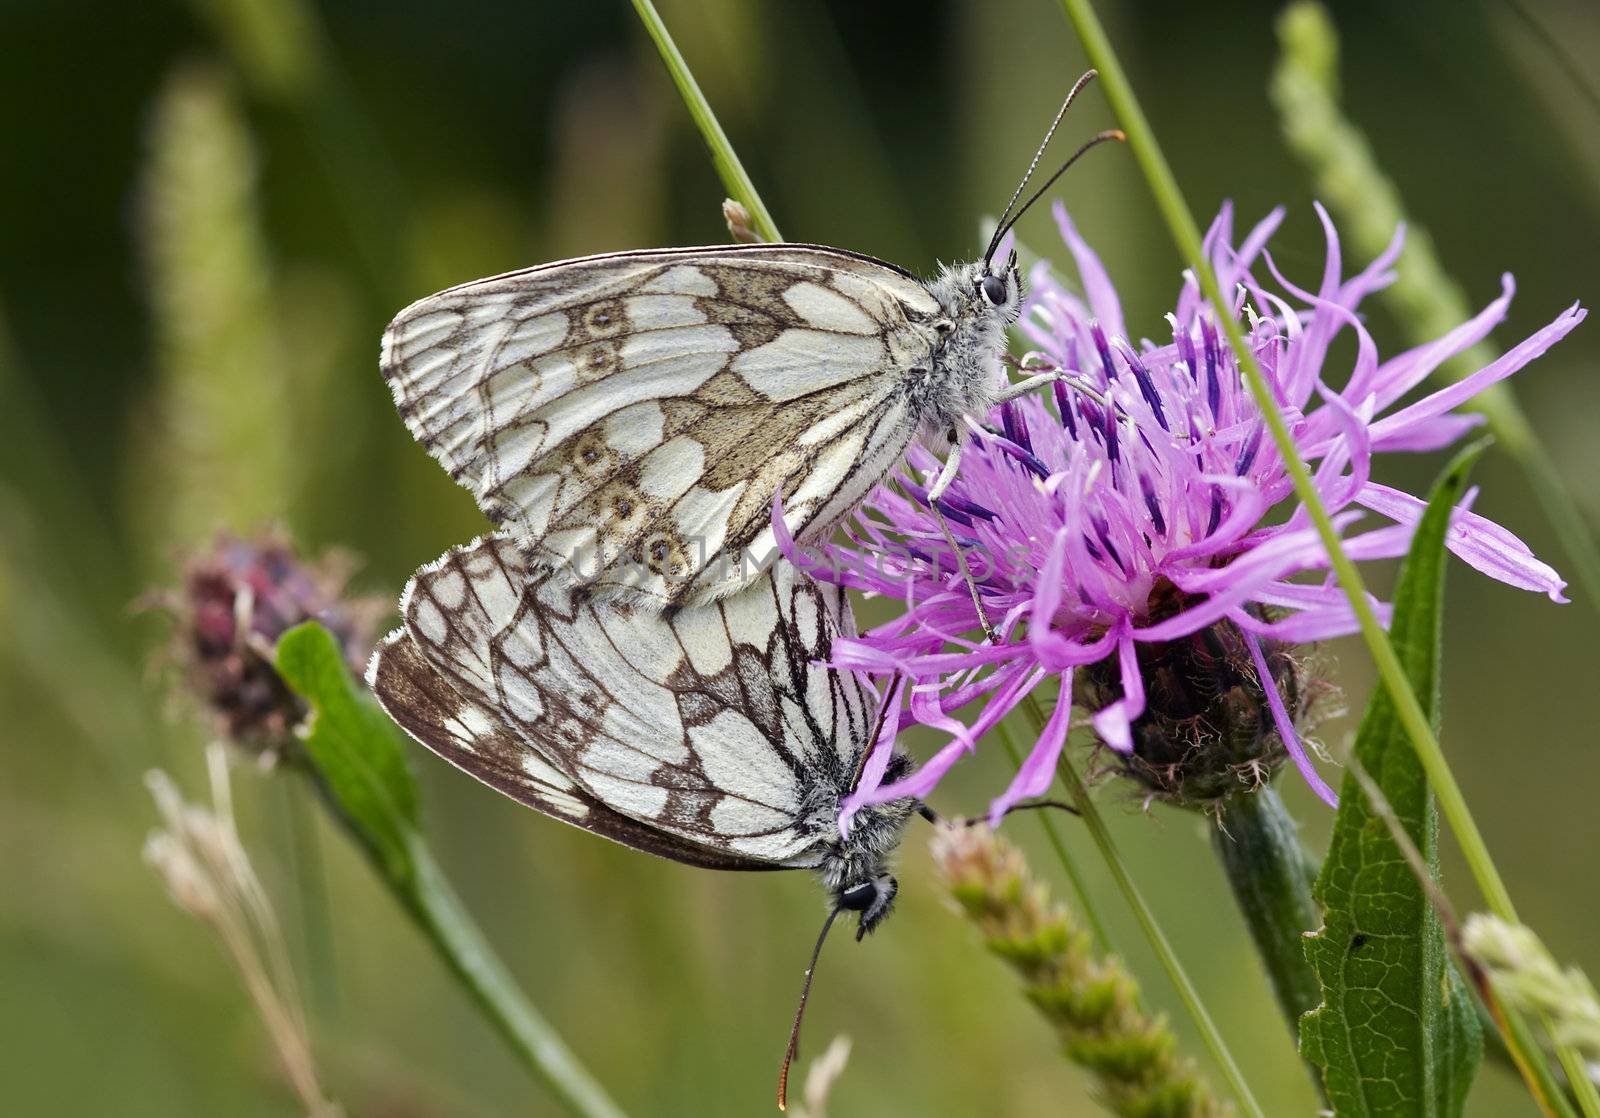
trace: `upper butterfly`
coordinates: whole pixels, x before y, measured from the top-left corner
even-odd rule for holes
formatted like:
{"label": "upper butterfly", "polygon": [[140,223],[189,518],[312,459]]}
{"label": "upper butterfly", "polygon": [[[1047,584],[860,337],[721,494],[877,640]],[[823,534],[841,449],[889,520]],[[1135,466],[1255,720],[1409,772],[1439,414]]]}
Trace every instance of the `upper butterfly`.
{"label": "upper butterfly", "polygon": [[382,340],[382,367],[401,415],[413,436],[473,494],[484,512],[547,563],[560,565],[604,597],[626,588],[674,606],[709,602],[748,586],[777,550],[771,515],[775,496],[782,494],[785,524],[797,539],[817,538],[844,517],[894,468],[913,438],[951,454],[934,495],[954,472],[965,418],[985,419],[992,407],[1025,387],[1009,384],[1001,366],[1007,327],[1018,315],[1024,291],[1014,252],[995,260],[1004,232],[1039,194],[1011,213],[1029,177],[1025,175],[980,261],[946,267],[931,282],[862,254],[814,245],[762,244],[625,252],[553,263],[454,287],[413,304],[393,319]]}
{"label": "upper butterfly", "polygon": [[781,490],[788,529],[798,538],[814,537],[844,517],[892,469],[915,436],[940,445],[968,415],[985,417],[1004,383],[999,363],[1007,325],[1017,317],[1022,285],[1013,254],[999,267],[983,262],[947,267],[931,284],[869,257],[816,245],[760,244],[622,253],[560,262],[467,284],[423,299],[399,314],[383,336],[382,365],[400,412],[412,434],[474,495],[484,512],[550,562],[564,564],[597,589],[628,586],[676,605],[717,599],[745,586],[776,550],[770,510]]}

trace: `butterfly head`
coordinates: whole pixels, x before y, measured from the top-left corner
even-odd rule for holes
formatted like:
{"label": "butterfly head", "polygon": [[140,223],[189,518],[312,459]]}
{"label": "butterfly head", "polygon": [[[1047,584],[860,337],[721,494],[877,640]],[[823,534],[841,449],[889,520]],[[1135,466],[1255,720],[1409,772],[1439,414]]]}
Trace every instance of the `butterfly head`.
{"label": "butterfly head", "polygon": [[937,329],[947,335],[946,344],[962,340],[948,336],[973,330],[988,331],[1002,329],[1019,318],[1023,296],[1023,283],[1015,251],[1002,258],[986,259],[946,267],[930,287],[948,317]]}
{"label": "butterfly head", "polygon": [[1001,258],[947,266],[926,287],[940,306],[940,314],[930,325],[931,356],[927,366],[928,375],[916,383],[911,403],[919,418],[919,432],[925,445],[934,448],[963,422],[965,415],[985,416],[1005,379],[999,358],[1006,348],[1006,328],[1019,317],[1023,298],[1022,278],[1014,253]]}
{"label": "butterfly head", "polygon": [[890,874],[882,874],[841,888],[835,896],[836,903],[842,910],[858,912],[859,916],[857,939],[861,939],[886,918],[892,907],[898,891],[897,879]]}
{"label": "butterfly head", "polygon": [[1019,316],[1023,294],[1022,280],[1016,252],[1011,250],[1002,261],[986,260],[975,265],[973,281],[978,302],[987,307],[990,313],[998,315],[1008,324],[1016,321]]}
{"label": "butterfly head", "polygon": [[[858,914],[858,940],[876,928],[890,914],[898,891],[898,882],[889,872],[889,862],[910,816],[918,809],[918,801],[908,798],[864,806],[852,816],[847,836],[837,834],[837,806],[827,812],[825,825],[832,831],[833,839],[824,850],[819,870],[822,881],[837,909]],[[901,778],[911,765],[905,754],[895,753],[884,775],[887,783]]]}

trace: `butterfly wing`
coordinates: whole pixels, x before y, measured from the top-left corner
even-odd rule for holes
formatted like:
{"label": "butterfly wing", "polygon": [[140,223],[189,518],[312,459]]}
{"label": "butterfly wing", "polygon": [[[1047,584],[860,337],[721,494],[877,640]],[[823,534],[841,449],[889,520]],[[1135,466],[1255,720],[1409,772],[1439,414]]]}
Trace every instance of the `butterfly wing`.
{"label": "butterfly wing", "polygon": [[[834,637],[850,625],[837,593],[780,564],[744,591],[719,602],[666,614],[620,601],[574,597],[571,581],[536,567],[517,543],[502,534],[453,551],[417,574],[402,603],[405,625],[381,650],[370,676],[381,701],[415,737],[470,773],[540,810],[654,853],[670,843],[703,852],[699,864],[814,865],[868,736],[876,697],[856,675],[823,667]],[[443,680],[462,704],[452,723],[487,727],[467,750],[436,732],[417,733],[404,681],[421,677]],[[632,821],[624,834],[606,813],[576,818],[562,796]]]}
{"label": "butterfly wing", "polygon": [[490,518],[525,540],[549,563],[576,566],[579,578],[678,604],[711,600],[747,585],[776,549],[769,518],[774,494],[782,490],[789,529],[800,536],[835,523],[891,469],[916,431],[905,390],[912,369],[928,365],[938,305],[915,277],[871,258],[816,246],[748,245],[625,253],[561,262],[463,285],[422,300],[400,313],[385,333],[381,366],[410,432],[474,495]]}
{"label": "butterfly wing", "polygon": [[633,848],[692,865],[717,869],[773,869],[778,867],[685,841],[612,810],[524,745],[515,726],[482,707],[459,691],[425,659],[417,642],[402,629],[389,637],[375,654],[368,680],[388,713],[412,737],[453,764],[514,799],[545,814]]}

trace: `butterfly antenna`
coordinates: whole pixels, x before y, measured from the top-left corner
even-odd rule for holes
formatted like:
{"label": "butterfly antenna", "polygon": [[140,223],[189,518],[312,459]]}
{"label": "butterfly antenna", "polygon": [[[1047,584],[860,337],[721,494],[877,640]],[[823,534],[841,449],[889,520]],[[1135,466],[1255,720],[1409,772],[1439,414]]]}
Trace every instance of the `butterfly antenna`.
{"label": "butterfly antenna", "polygon": [[796,1011],[778,1082],[778,1109],[784,1112],[787,1108],[787,1090],[790,1068],[798,1053],[800,1031],[814,976],[822,949],[832,925],[842,910],[837,904],[828,914],[815,945],[806,974],[799,1002]]}
{"label": "butterfly antenna", "polygon": [[1074,83],[1053,120],[1022,178],[997,223],[996,230],[987,247],[983,258],[985,265],[989,262],[1005,232],[1021,214],[1020,210],[1013,218],[1012,209],[1021,196],[1060,124],[1077,95],[1084,87],[1097,77],[1097,70],[1089,69]]}
{"label": "butterfly antenna", "polygon": [[1122,142],[1126,140],[1126,134],[1118,129],[1109,129],[1095,135],[1076,150],[1062,165],[1026,202],[1021,205],[1006,224],[997,227],[996,236],[989,251],[993,252],[993,245],[997,245],[999,240],[1054,184],[1076,161],[1089,151],[1103,143],[1110,141]]}

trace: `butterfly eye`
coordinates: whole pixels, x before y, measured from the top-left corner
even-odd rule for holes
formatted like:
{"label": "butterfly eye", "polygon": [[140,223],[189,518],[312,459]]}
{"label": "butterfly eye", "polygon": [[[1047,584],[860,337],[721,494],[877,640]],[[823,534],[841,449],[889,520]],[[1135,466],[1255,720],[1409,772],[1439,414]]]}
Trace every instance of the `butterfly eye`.
{"label": "butterfly eye", "polygon": [[864,911],[873,905],[878,893],[878,885],[874,882],[868,881],[847,888],[839,896],[838,902],[841,908],[853,911]]}
{"label": "butterfly eye", "polygon": [[985,297],[992,305],[999,306],[1005,302],[1007,294],[1007,285],[1002,277],[991,274],[986,274],[981,281],[982,291]]}

